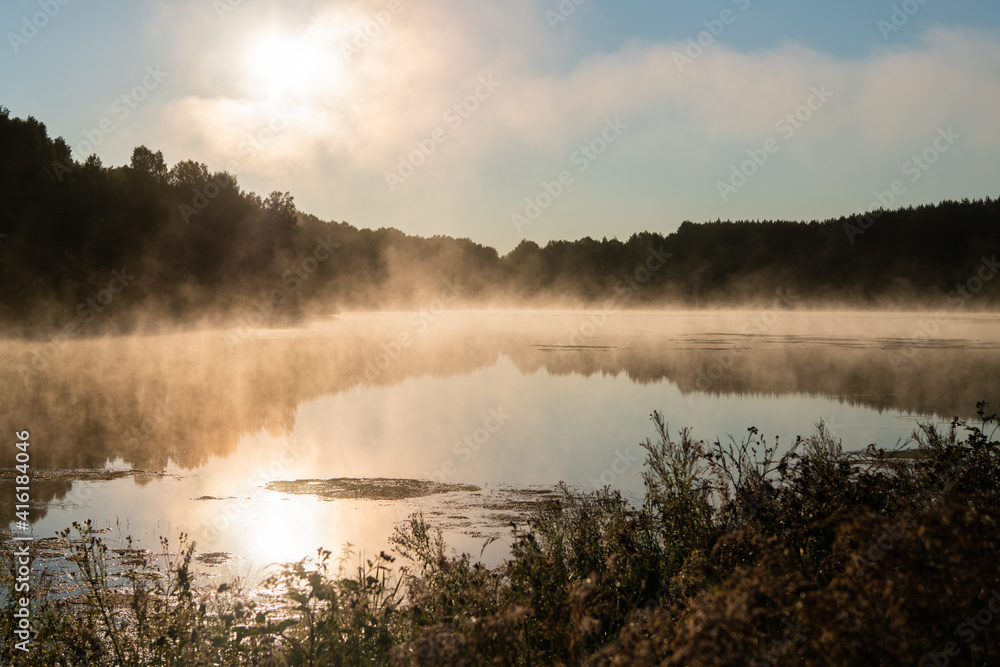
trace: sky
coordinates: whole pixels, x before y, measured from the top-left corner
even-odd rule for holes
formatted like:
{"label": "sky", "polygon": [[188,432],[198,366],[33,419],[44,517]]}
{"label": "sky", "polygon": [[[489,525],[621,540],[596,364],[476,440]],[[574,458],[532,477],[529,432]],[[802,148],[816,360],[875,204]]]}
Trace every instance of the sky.
{"label": "sky", "polygon": [[994,0],[711,0],[707,1],[547,0],[6,0],[0,7],[0,104],[19,117],[34,116],[69,143],[77,161],[96,153],[105,165],[125,165],[138,144],[162,151],[169,165],[189,158],[235,174],[241,187],[265,195],[274,190],[291,192],[300,211],[367,228],[394,227],[410,234],[467,237],[506,253],[524,239],[626,238],[637,231],[671,232],[686,220],[825,219],[864,210],[1000,195],[1000,4]]}

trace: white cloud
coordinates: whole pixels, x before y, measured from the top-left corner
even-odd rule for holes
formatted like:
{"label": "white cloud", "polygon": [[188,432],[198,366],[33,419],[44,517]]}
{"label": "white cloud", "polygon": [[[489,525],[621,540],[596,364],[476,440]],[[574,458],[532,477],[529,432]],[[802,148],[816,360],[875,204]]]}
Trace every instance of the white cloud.
{"label": "white cloud", "polygon": [[[646,170],[669,157],[681,166],[664,174],[690,184],[676,209],[704,219],[720,209],[713,185],[746,150],[775,135],[774,122],[804,103],[812,86],[824,85],[836,95],[785,148],[775,173],[815,172],[822,177],[809,186],[827,202],[830,190],[867,179],[879,186],[886,170],[924,146],[940,126],[953,125],[967,140],[960,157],[949,162],[948,175],[995,170],[1000,133],[994,119],[1000,100],[996,69],[1000,48],[996,33],[935,28],[916,46],[880,49],[861,59],[840,59],[791,42],[763,52],[739,53],[717,43],[680,73],[673,58],[683,44],[630,45],[615,53],[590,55],[567,72],[551,67],[551,34],[526,1],[485,8],[439,2],[417,4],[402,0],[402,9],[347,63],[341,48],[387,2],[321,3],[287,21],[284,34],[310,42],[314,58],[288,78],[301,82],[278,101],[245,84],[254,77],[241,53],[272,26],[258,24],[248,5],[218,26],[202,2],[179,11],[174,25],[187,68],[188,93],[171,102],[156,131],[171,155],[195,157],[222,169],[248,134],[265,125],[272,106],[288,106],[296,120],[263,158],[246,167],[253,182],[274,178],[300,185],[291,189],[323,216],[340,218],[344,208],[356,217],[375,210],[382,219],[361,224],[394,224],[410,231],[405,220],[415,201],[428,205],[451,197],[454,215],[482,210],[484,202],[521,201],[518,160],[527,174],[559,168],[574,147],[589,139],[607,117],[621,116],[631,126],[614,164],[618,170]],[[398,157],[439,126],[448,130],[448,142],[422,167],[405,196],[390,199],[382,173],[395,167]],[[502,85],[459,129],[449,130],[442,114],[474,91],[478,76],[489,73]],[[206,36],[213,29],[220,34],[203,55],[192,51],[191,35]],[[662,202],[656,192],[637,190],[617,195],[648,200],[651,217]],[[481,176],[487,168],[509,176],[487,183]],[[221,92],[206,92],[222,80]]]}

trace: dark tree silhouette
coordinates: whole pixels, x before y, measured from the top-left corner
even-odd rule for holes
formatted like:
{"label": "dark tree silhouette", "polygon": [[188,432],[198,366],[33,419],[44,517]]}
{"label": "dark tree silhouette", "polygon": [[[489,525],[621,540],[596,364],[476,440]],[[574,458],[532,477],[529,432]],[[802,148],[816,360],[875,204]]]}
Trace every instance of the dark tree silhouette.
{"label": "dark tree silhouette", "polygon": [[144,146],[139,146],[134,149],[132,154],[130,166],[138,172],[148,175],[156,180],[160,181],[164,180],[167,176],[168,171],[161,151],[154,153]]}
{"label": "dark tree silhouette", "polygon": [[[239,321],[255,311],[267,311],[267,323],[275,324],[337,309],[423,308],[446,289],[456,289],[467,305],[601,304],[615,298],[616,307],[694,306],[772,303],[777,289],[791,290],[803,305],[878,307],[901,303],[915,308],[993,308],[1000,294],[994,258],[1000,248],[1000,202],[994,199],[966,200],[810,222],[717,221],[698,225],[687,220],[671,235],[642,232],[625,239],[551,241],[543,247],[527,239],[505,256],[468,239],[413,237],[391,228],[359,229],[343,222],[323,221],[297,210],[291,193],[274,191],[265,198],[241,190],[235,176],[186,159],[168,169],[161,152],[137,146],[127,167],[105,167],[95,154],[77,163],[64,139],[49,139],[44,124],[33,118],[17,119],[0,106],[0,232],[7,234],[0,248],[0,319],[10,332],[52,331],[47,328],[82,322],[78,305],[103,293],[114,271],[128,270],[137,277],[82,328],[84,332],[131,328],[143,321],[182,323]],[[974,300],[955,295],[972,280],[977,281]]]}

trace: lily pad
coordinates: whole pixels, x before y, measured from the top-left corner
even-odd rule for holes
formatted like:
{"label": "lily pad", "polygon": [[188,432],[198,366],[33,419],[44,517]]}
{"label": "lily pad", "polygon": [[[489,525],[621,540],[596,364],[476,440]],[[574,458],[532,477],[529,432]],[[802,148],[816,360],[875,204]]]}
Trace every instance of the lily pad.
{"label": "lily pad", "polygon": [[310,480],[276,481],[268,483],[265,488],[283,493],[303,495],[312,495],[333,499],[398,500],[455,492],[471,492],[480,490],[478,486],[459,484],[448,484],[425,480],[382,478],[338,478],[325,480]]}
{"label": "lily pad", "polygon": [[234,554],[227,552],[209,552],[207,553],[200,553],[195,556],[196,560],[208,566],[215,567],[223,564],[233,559],[234,558]]}

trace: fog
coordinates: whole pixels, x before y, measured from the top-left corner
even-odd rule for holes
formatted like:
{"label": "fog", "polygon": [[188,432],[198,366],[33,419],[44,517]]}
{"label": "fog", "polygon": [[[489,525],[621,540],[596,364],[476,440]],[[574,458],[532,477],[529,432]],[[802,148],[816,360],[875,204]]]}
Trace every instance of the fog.
{"label": "fog", "polygon": [[[106,336],[53,344],[13,339],[0,345],[0,374],[7,389],[0,398],[9,428],[32,430],[32,465],[39,470],[100,469],[108,464],[148,471],[197,468],[213,458],[234,456],[242,438],[261,432],[280,437],[293,431],[299,407],[319,397],[340,394],[361,387],[390,387],[415,377],[465,377],[506,359],[523,375],[626,377],[634,384],[669,383],[692,402],[703,396],[824,396],[846,404],[944,418],[974,416],[976,401],[995,399],[1000,368],[1000,329],[997,316],[968,315],[941,323],[932,339],[924,331],[934,319],[925,314],[841,312],[792,312],[768,309],[757,311],[602,312],[598,311],[441,311],[341,314],[295,328],[217,329],[177,334]],[[14,466],[13,450],[0,453],[1,467]],[[470,407],[455,403],[452,410],[461,415]],[[65,493],[65,481],[51,494]],[[662,406],[642,406],[647,412]]]}

